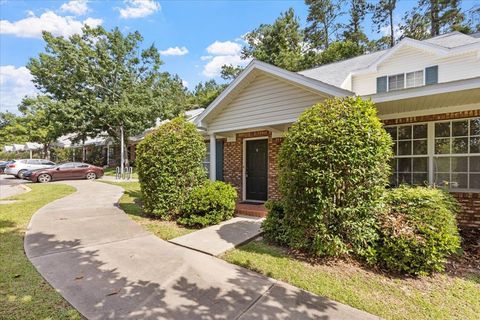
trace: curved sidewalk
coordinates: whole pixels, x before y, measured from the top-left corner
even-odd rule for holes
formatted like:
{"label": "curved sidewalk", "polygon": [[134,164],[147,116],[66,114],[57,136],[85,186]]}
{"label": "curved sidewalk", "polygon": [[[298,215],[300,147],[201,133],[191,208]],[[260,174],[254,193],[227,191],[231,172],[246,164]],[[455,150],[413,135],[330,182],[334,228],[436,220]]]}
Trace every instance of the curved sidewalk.
{"label": "curved sidewalk", "polygon": [[300,319],[304,318],[341,319],[378,319],[372,315],[301,290],[207,255],[166,242],[145,231],[115,205],[123,190],[119,187],[102,183],[86,181],[65,182],[77,188],[76,193],[53,202],[37,211],[30,222],[25,238],[25,251],[29,259],[46,280],[81,313],[88,319]]}

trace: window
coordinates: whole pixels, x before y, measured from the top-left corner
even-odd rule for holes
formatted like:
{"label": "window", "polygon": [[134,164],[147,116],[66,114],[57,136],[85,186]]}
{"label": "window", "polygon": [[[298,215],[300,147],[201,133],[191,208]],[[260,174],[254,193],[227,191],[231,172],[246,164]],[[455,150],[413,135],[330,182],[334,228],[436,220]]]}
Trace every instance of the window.
{"label": "window", "polygon": [[389,76],[388,79],[388,90],[391,91],[396,90],[403,89],[405,84],[404,83],[404,74],[396,74],[398,75]]}
{"label": "window", "polygon": [[59,167],[62,169],[70,169],[75,167],[75,163],[64,163],[65,164],[61,164]]}
{"label": "window", "polygon": [[423,185],[428,184],[428,155],[427,124],[416,124],[414,125],[407,125],[388,127],[386,129],[391,136],[394,143],[393,150],[395,156],[392,162],[393,174],[391,178],[391,184],[396,186],[403,183],[417,185]]}
{"label": "window", "polygon": [[422,86],[424,81],[423,78],[423,70],[421,70],[419,71],[411,72],[406,74],[406,87],[408,88]]}
{"label": "window", "polygon": [[472,118],[474,119],[459,120],[440,122],[435,123],[434,152],[434,184],[443,187],[450,189],[480,189],[480,118]]}
{"label": "window", "polygon": [[40,165],[41,163],[41,161],[36,159],[31,159],[27,161],[28,164],[33,165]]}

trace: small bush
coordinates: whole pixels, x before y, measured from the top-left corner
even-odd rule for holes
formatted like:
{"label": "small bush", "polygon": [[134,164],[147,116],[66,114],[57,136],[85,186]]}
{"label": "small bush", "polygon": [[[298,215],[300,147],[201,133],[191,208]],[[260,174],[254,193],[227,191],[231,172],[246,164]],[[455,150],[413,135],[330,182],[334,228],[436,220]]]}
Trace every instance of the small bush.
{"label": "small bush", "polygon": [[181,216],[177,221],[181,224],[191,227],[204,227],[210,225],[217,224],[233,217],[234,213],[237,195],[235,188],[228,184],[220,181],[211,182],[208,179],[205,183],[192,189],[189,195],[183,205],[181,212]]}
{"label": "small bush", "polygon": [[191,189],[202,183],[206,178],[203,162],[206,154],[206,147],[203,138],[192,123],[187,122],[182,116],[162,125],[138,144],[136,163],[139,176],[144,203],[144,209],[146,213],[163,219],[172,219],[176,218]]}
{"label": "small bush", "polygon": [[265,203],[265,207],[267,208],[268,212],[267,216],[262,224],[262,228],[264,233],[264,238],[268,241],[284,246],[288,245],[288,238],[287,234],[288,230],[284,220],[285,214],[284,207],[282,203],[279,201],[270,200]]}
{"label": "small bush", "polygon": [[376,114],[375,107],[371,101],[348,97],[343,99],[329,99],[306,110],[288,131],[279,153],[279,184],[283,202],[285,206],[285,220],[288,227],[289,246],[303,250],[313,255],[324,256],[335,256],[352,253],[367,259],[372,256],[372,249],[377,239],[376,226],[377,220],[376,215],[381,209],[383,196],[388,180],[390,169],[388,162],[391,156],[391,139],[384,129]]}
{"label": "small bush", "polygon": [[387,204],[387,211],[380,216],[380,240],[378,248],[378,262],[384,267],[392,271],[413,275],[420,275],[429,274],[436,271],[443,271],[447,256],[457,251],[460,247],[460,239],[456,223],[455,214],[458,209],[458,205],[453,197],[442,190],[432,188],[403,186],[389,191],[386,198]]}

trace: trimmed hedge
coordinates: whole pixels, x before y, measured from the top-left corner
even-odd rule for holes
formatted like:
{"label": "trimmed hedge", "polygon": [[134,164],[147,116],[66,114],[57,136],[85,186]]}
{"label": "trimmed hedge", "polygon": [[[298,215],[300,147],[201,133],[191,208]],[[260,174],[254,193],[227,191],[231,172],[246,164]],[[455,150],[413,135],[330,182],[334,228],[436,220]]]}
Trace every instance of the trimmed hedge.
{"label": "trimmed hedge", "polygon": [[147,214],[164,219],[175,219],[179,214],[181,208],[191,190],[202,183],[206,178],[203,162],[206,155],[206,146],[202,136],[198,133],[197,128],[182,117],[178,117],[164,124],[147,136],[138,144],[136,162],[144,203],[144,209]]}
{"label": "trimmed hedge", "polygon": [[389,161],[392,155],[391,147],[392,141],[376,115],[376,110],[372,102],[356,98],[349,97],[341,99],[329,99],[306,110],[288,131],[279,153],[279,186],[285,208],[285,225],[289,246],[317,256],[336,256],[352,253],[370,260],[374,255],[374,245],[377,239],[377,214],[381,209],[383,196],[390,172]]}
{"label": "trimmed hedge", "polygon": [[192,189],[189,195],[183,205],[181,212],[181,216],[177,221],[181,224],[191,227],[204,227],[210,225],[217,224],[233,217],[234,213],[237,195],[235,188],[230,185],[220,181],[211,182],[208,179],[205,183]]}
{"label": "trimmed hedge", "polygon": [[460,241],[455,216],[458,211],[458,204],[454,198],[445,191],[433,188],[400,186],[402,187],[389,190],[386,200],[387,204],[387,211],[379,216],[380,224],[380,239],[377,251],[379,264],[391,271],[413,275],[422,275],[444,270],[447,256],[457,251],[460,247]]}

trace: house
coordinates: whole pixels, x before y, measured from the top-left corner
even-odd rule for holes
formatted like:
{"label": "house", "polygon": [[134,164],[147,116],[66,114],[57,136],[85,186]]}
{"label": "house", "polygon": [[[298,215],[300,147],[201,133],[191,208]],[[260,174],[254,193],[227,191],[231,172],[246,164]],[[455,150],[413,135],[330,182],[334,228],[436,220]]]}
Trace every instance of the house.
{"label": "house", "polygon": [[392,48],[385,50],[295,73],[255,60],[223,91],[195,121],[198,127],[206,131],[209,141],[209,175],[211,180],[220,179],[230,183],[238,190],[239,202],[261,202],[279,197],[277,179],[277,154],[283,139],[283,134],[305,109],[329,97],[360,96],[375,102],[379,116],[395,143],[395,156],[391,180],[392,186],[402,183],[435,185],[446,188],[460,201],[463,211],[459,218],[460,225],[465,228],[471,227],[480,228],[480,34],[467,35],[454,32],[422,41],[405,38]]}

